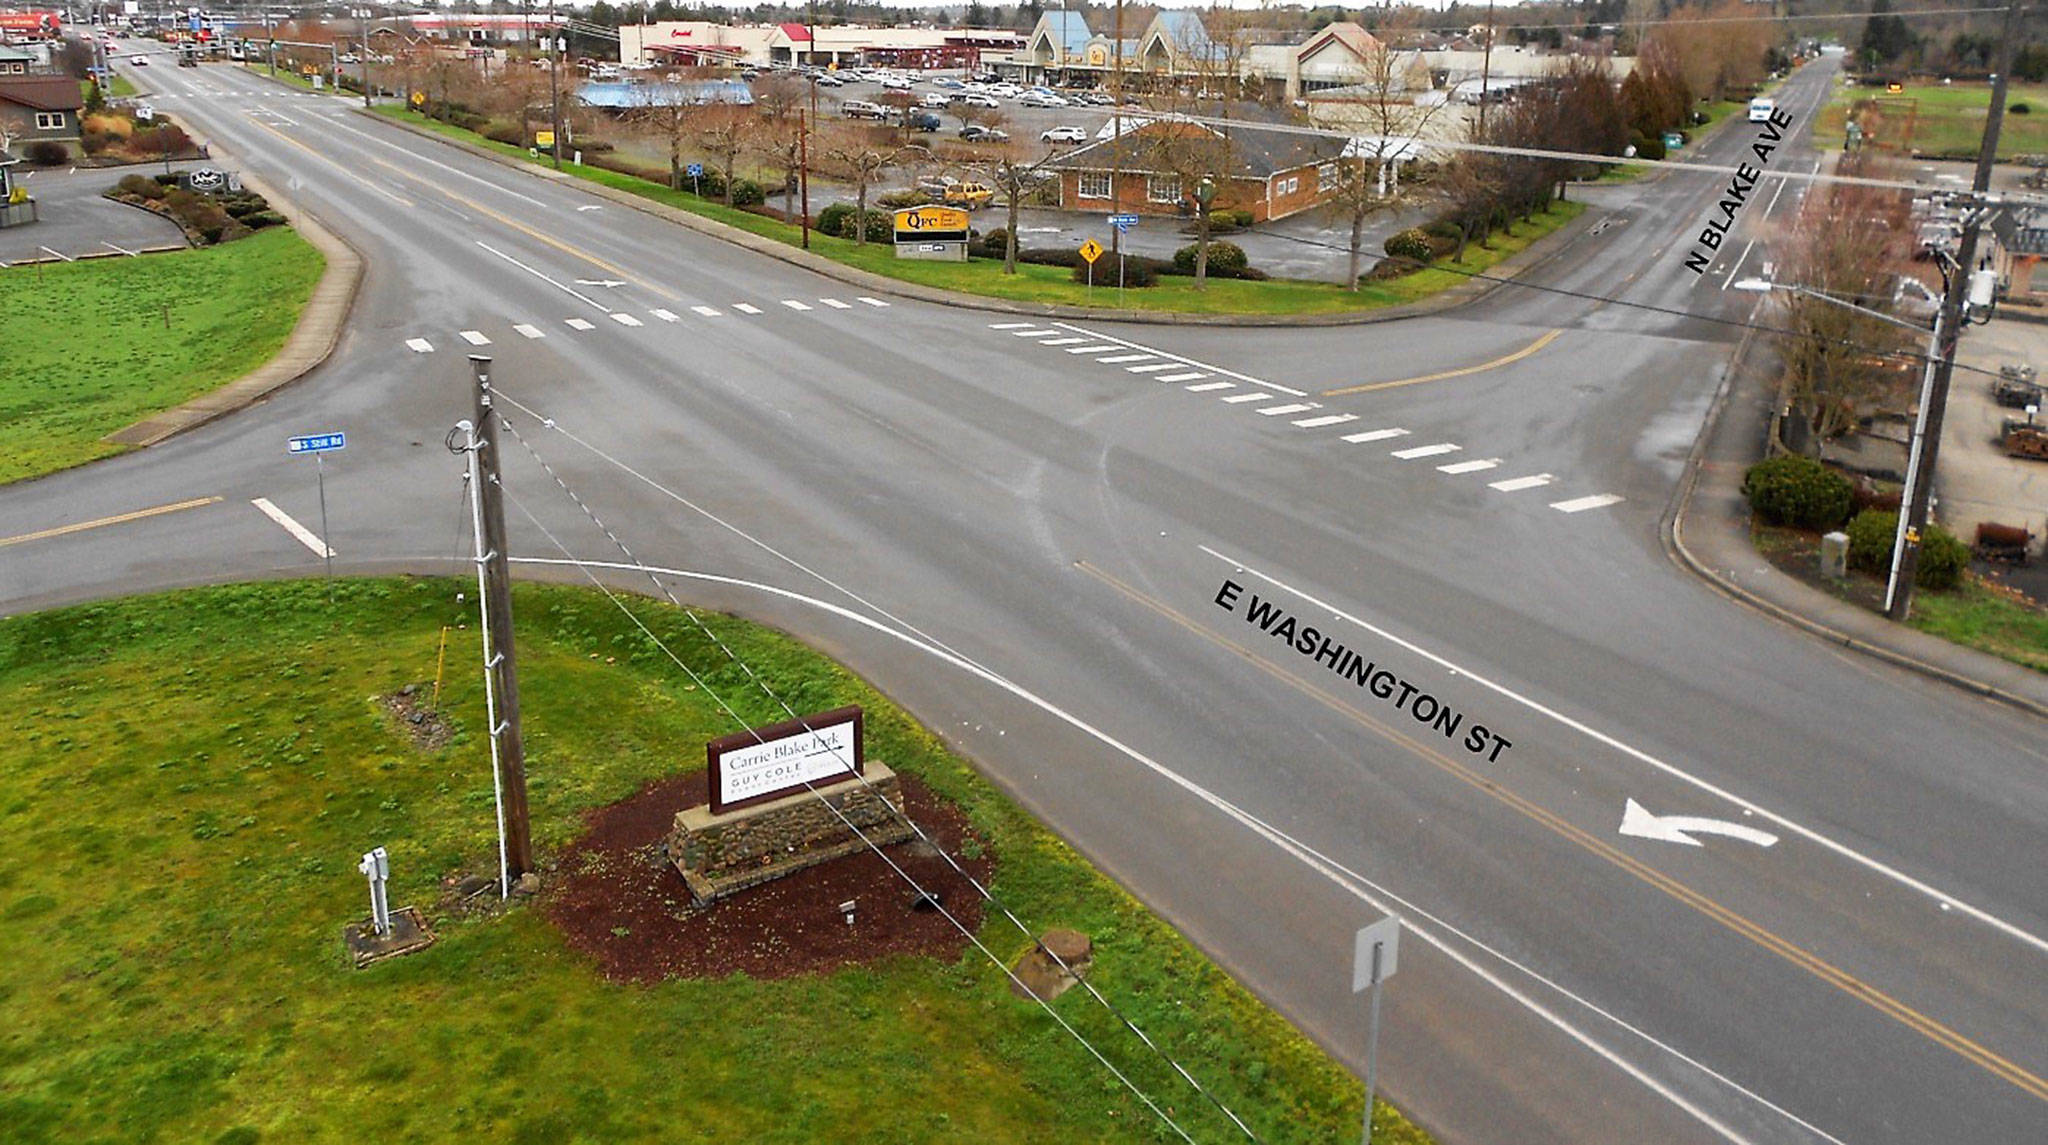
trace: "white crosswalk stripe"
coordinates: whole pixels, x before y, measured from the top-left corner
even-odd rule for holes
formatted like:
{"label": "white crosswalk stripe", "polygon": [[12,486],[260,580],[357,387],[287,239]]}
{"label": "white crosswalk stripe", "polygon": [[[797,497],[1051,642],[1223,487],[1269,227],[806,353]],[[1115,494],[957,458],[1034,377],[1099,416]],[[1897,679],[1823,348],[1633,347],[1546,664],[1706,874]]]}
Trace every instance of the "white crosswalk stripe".
{"label": "white crosswalk stripe", "polygon": [[1555,478],[1549,473],[1533,475],[1503,480],[1489,483],[1489,487],[1501,492],[1512,492],[1549,485]]}
{"label": "white crosswalk stripe", "polygon": [[1564,513],[1574,513],[1599,508],[1618,503],[1625,499],[1619,495],[1602,494],[1551,503],[1550,507]]}
{"label": "white crosswalk stripe", "polygon": [[1236,383],[1227,381],[1217,381],[1187,387],[1189,392],[1206,392],[1223,389],[1235,388]]}
{"label": "white crosswalk stripe", "polygon": [[1179,364],[1170,362],[1131,366],[1126,367],[1127,372],[1142,374],[1153,373],[1177,368]]}
{"label": "white crosswalk stripe", "polygon": [[790,309],[798,311],[807,311],[813,309],[810,305],[799,300],[791,299],[785,299],[780,303]]}
{"label": "white crosswalk stripe", "polygon": [[514,331],[523,337],[531,340],[545,338],[544,332],[530,324],[515,324],[513,327]]}
{"label": "white crosswalk stripe", "polygon": [[1083,343],[1087,339],[1076,337],[1060,337],[1045,340],[1039,344],[1046,346],[1068,346]]}
{"label": "white crosswalk stripe", "polygon": [[1148,354],[1127,354],[1096,359],[1100,364],[1118,364],[1147,361],[1151,360],[1155,356]]}
{"label": "white crosswalk stripe", "polygon": [[1193,371],[1159,376],[1156,380],[1169,383],[1179,383],[1198,379],[1208,376],[1200,371]]}
{"label": "white crosswalk stripe", "polygon": [[471,345],[480,346],[491,344],[491,340],[479,331],[471,330],[459,331],[459,336]]}
{"label": "white crosswalk stripe", "polygon": [[1407,435],[1410,431],[1400,428],[1389,428],[1352,434],[1343,436],[1340,440],[1350,443],[1362,443],[1383,440]]}
{"label": "white crosswalk stripe", "polygon": [[565,320],[565,324],[574,329],[580,331],[587,331],[595,328],[593,324],[581,318],[570,318]]}
{"label": "white crosswalk stripe", "polygon": [[1391,455],[1397,459],[1408,460],[1424,458],[1457,451],[1462,447],[1451,443],[1438,443],[1430,445],[1415,447],[1393,451]]}
{"label": "white crosswalk stripe", "polygon": [[1318,428],[1357,420],[1357,415],[1349,414],[1334,414],[1302,419],[1292,422],[1295,426],[1305,428]]}
{"label": "white crosswalk stripe", "polygon": [[643,326],[644,324],[640,319],[633,315],[625,312],[613,312],[608,316],[622,325],[633,327]]}
{"label": "white crosswalk stripe", "polygon": [[732,308],[735,310],[748,315],[758,315],[763,312],[758,308],[747,303],[735,303]]}
{"label": "white crosswalk stripe", "polygon": [[713,317],[720,316],[721,312],[712,307],[704,305],[696,305],[691,308],[695,313],[705,317]]}
{"label": "white crosswalk stripe", "polygon": [[1437,466],[1438,470],[1447,474],[1456,475],[1487,470],[1498,467],[1501,462],[1497,459],[1478,459]]}
{"label": "white crosswalk stripe", "polygon": [[1258,413],[1264,416],[1278,416],[1304,412],[1318,407],[1313,403],[1290,403],[1259,409]]}
{"label": "white crosswalk stripe", "polygon": [[867,296],[858,296],[857,301],[878,308],[885,308],[891,305],[891,304],[883,300]]}
{"label": "white crosswalk stripe", "polygon": [[1259,401],[1271,400],[1271,394],[1262,393],[1250,393],[1234,395],[1221,398],[1220,400],[1226,403],[1234,404]]}
{"label": "white crosswalk stripe", "polygon": [[1069,348],[1064,351],[1071,354],[1088,354],[1120,349],[1121,347],[1112,343],[1097,343]]}
{"label": "white crosswalk stripe", "polygon": [[406,341],[407,347],[417,353],[430,353],[435,349],[428,340],[423,338],[411,338]]}
{"label": "white crosswalk stripe", "polygon": [[1002,330],[1010,330],[1034,327],[1037,323],[1027,322],[1003,322],[989,324],[989,329]]}
{"label": "white crosswalk stripe", "polygon": [[835,298],[821,298],[819,301],[826,306],[835,309],[852,309],[851,304],[845,302]]}
{"label": "white crosswalk stripe", "polygon": [[1061,332],[1055,329],[1046,329],[1029,328],[1009,331],[1014,336],[1028,338],[1043,338],[1055,336]]}
{"label": "white crosswalk stripe", "polygon": [[652,311],[653,316],[665,322],[674,323],[679,321],[679,316],[666,309],[657,308]]}

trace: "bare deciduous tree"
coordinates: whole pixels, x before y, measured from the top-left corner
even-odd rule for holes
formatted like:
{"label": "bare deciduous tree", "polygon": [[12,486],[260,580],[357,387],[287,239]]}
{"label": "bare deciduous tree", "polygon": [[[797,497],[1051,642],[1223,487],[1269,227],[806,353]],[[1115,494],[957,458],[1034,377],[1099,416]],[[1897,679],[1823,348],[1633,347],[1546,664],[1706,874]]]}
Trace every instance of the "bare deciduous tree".
{"label": "bare deciduous tree", "polygon": [[854,240],[857,246],[866,242],[867,197],[869,189],[883,171],[913,157],[930,158],[930,152],[919,145],[896,146],[876,144],[872,129],[854,124],[842,124],[819,136],[818,141],[819,152],[838,172],[853,183],[856,193],[856,223]]}

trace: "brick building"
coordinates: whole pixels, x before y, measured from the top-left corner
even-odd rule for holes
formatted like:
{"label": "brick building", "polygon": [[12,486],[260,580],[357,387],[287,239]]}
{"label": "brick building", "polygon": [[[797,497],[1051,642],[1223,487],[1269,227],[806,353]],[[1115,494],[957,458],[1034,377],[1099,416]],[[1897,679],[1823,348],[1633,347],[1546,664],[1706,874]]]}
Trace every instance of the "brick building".
{"label": "brick building", "polygon": [[1061,207],[1073,210],[1161,215],[1192,214],[1195,186],[1201,173],[1211,174],[1217,186],[1212,209],[1249,210],[1259,223],[1286,217],[1329,200],[1338,185],[1338,166],[1346,141],[1253,124],[1209,125],[1168,118],[1126,124],[1124,134],[1101,139],[1048,162],[1045,168],[1059,174]]}

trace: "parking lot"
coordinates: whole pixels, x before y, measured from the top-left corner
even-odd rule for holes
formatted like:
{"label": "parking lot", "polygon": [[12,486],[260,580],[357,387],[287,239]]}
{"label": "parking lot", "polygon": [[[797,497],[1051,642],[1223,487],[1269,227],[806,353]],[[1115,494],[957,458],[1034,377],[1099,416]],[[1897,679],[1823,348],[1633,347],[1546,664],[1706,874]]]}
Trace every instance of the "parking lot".
{"label": "parking lot", "polygon": [[[147,211],[103,198],[101,194],[129,173],[155,174],[164,170],[162,163],[124,167],[16,169],[20,183],[37,202],[39,222],[0,230],[0,262],[12,263],[45,259],[71,259],[187,245],[176,223]],[[173,170],[195,165],[174,161]]]}

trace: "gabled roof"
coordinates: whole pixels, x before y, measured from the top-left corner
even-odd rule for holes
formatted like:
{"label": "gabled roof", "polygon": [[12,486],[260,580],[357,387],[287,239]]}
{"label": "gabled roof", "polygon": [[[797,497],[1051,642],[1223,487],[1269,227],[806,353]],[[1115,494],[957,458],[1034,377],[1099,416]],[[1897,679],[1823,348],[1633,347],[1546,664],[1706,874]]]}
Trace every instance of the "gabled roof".
{"label": "gabled roof", "polygon": [[1346,143],[1344,139],[1242,123],[1196,125],[1172,118],[1160,118],[1126,130],[1122,136],[1101,139],[1045,163],[1050,169],[1095,171],[1117,169],[1138,173],[1146,171],[1146,154],[1158,132],[1196,127],[1229,140],[1237,163],[1237,174],[1263,179],[1278,172],[1329,161],[1341,155]]}
{"label": "gabled roof", "polygon": [[1032,37],[1034,43],[1038,38],[1038,34],[1042,32],[1058,47],[1063,56],[1080,56],[1092,35],[1083,13],[1062,11],[1044,13]]}
{"label": "gabled roof", "polygon": [[779,25],[780,29],[785,36],[792,41],[802,43],[808,43],[811,38],[810,32],[807,26],[801,23],[786,22]]}
{"label": "gabled roof", "polygon": [[1191,9],[1171,9],[1159,12],[1145,35],[1143,50],[1149,51],[1154,44],[1161,44],[1172,59],[1215,60],[1224,56],[1224,49],[1211,38],[1199,12]]}
{"label": "gabled roof", "polygon": [[83,107],[84,102],[79,82],[67,76],[59,75],[0,76],[0,100],[39,111],[75,111]]}
{"label": "gabled roof", "polygon": [[1350,22],[1338,22],[1327,26],[1304,42],[1296,57],[1303,61],[1334,46],[1340,47],[1362,61],[1379,49],[1380,42],[1358,24]]}

